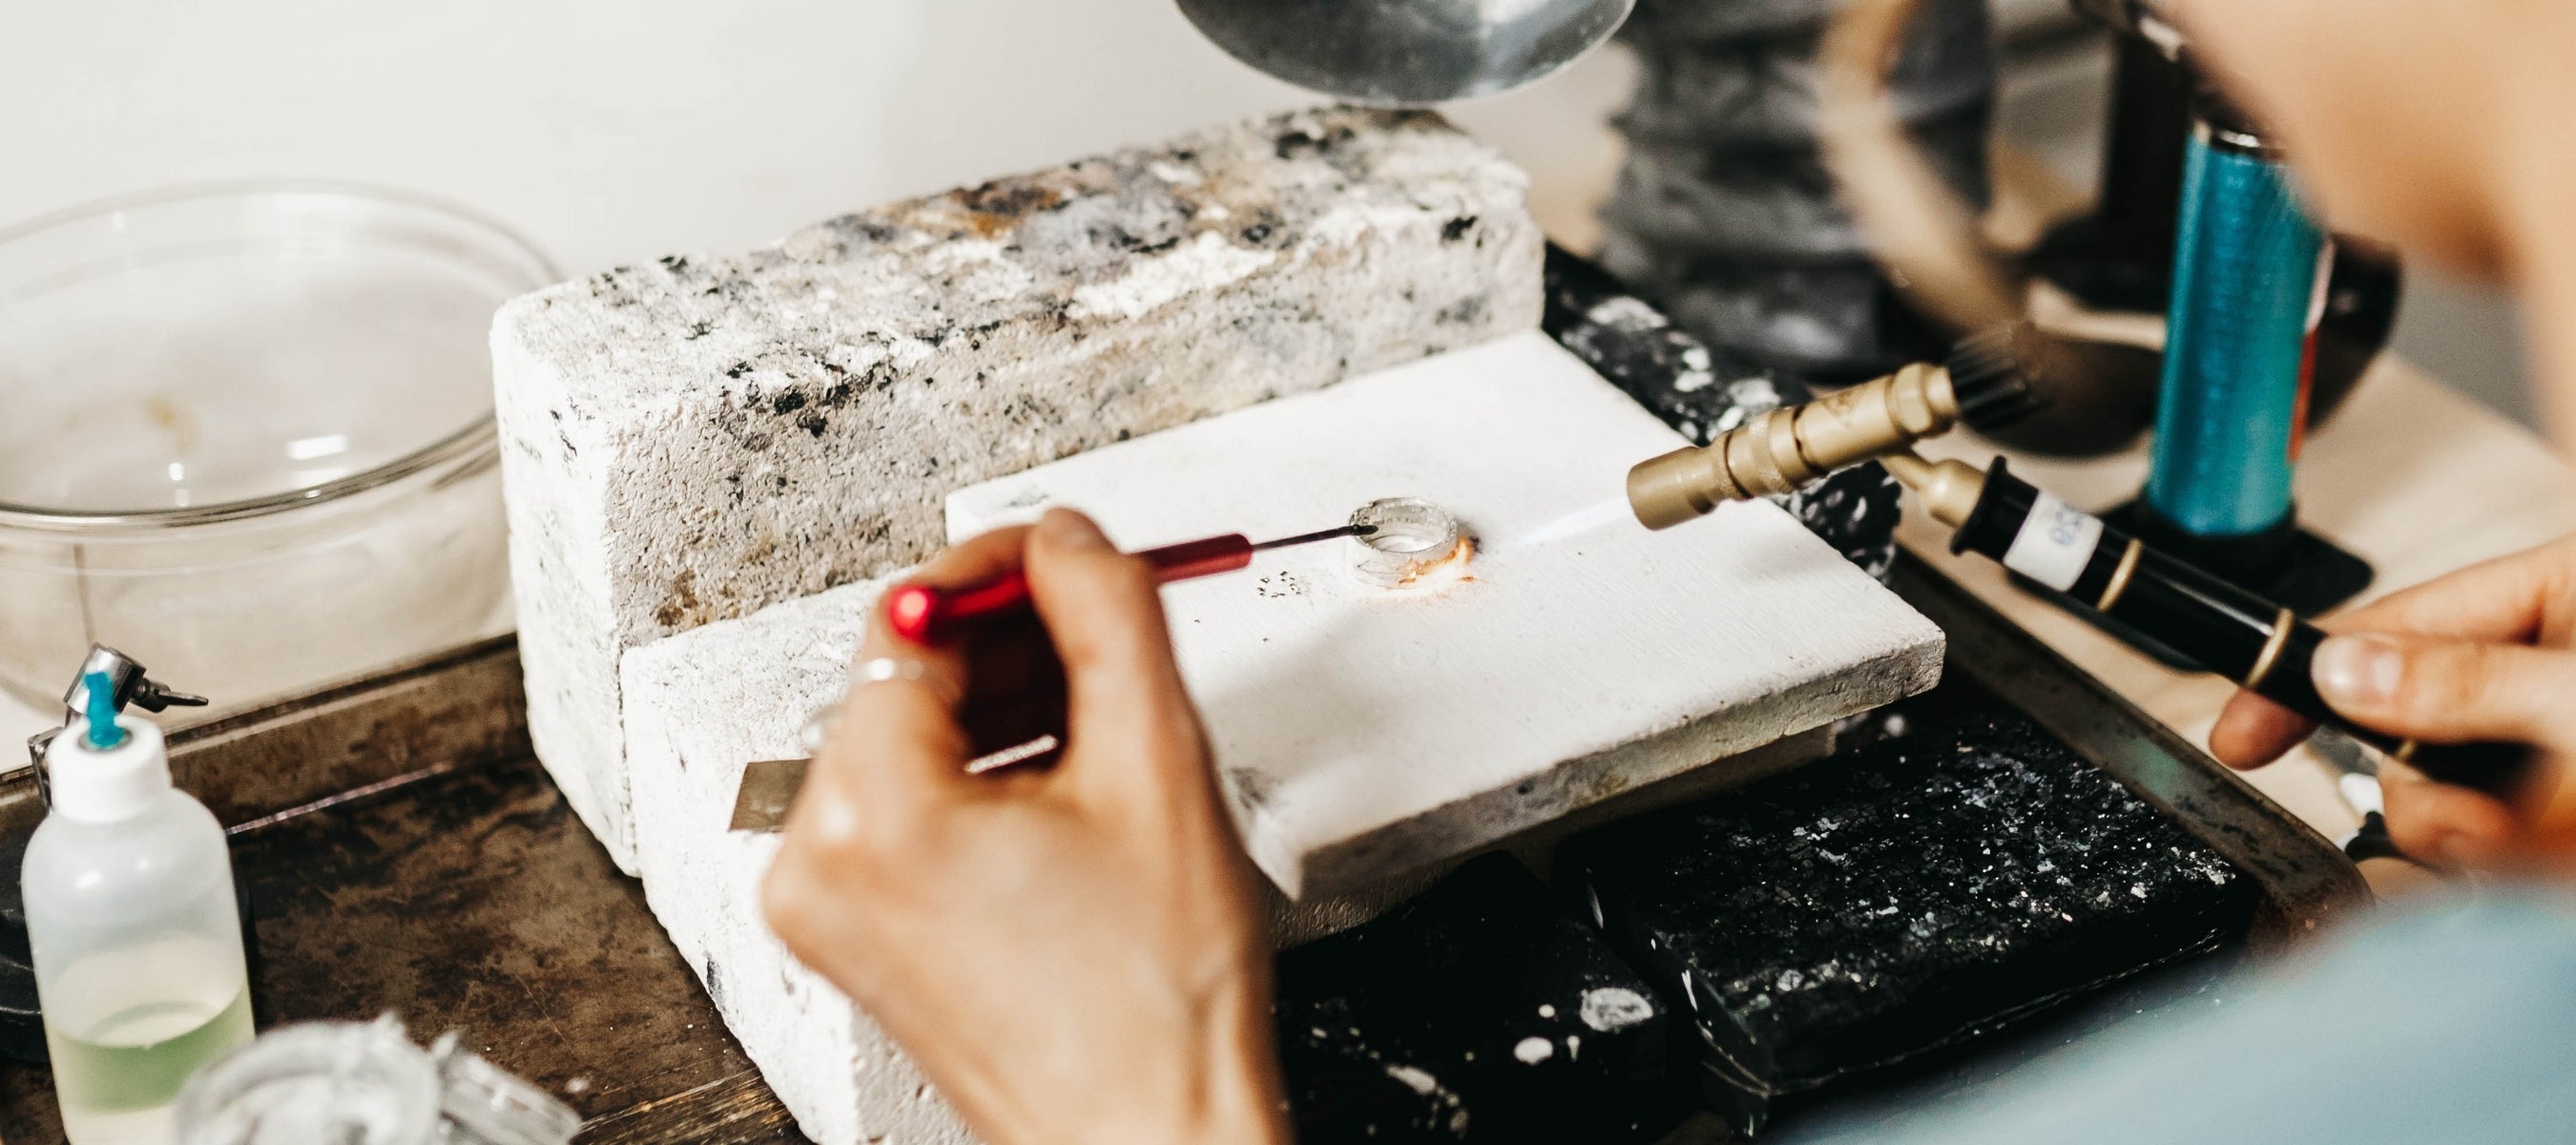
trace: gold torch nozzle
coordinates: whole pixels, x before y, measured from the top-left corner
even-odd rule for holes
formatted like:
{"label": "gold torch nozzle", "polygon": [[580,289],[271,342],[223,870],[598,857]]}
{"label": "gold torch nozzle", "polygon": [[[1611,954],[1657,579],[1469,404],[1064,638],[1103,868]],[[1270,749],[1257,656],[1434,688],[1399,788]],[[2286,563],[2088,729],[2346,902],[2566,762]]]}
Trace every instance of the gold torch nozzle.
{"label": "gold torch nozzle", "polygon": [[1771,410],[1717,436],[1709,445],[1678,450],[1633,467],[1628,478],[1628,497],[1637,519],[1651,529],[1663,529],[1707,513],[1726,501],[1789,494],[1839,469],[1911,447],[1917,441],[1946,431],[1958,423],[1959,405],[1949,372],[1941,366],[1917,363],[1886,376],[1823,395],[1803,405]]}

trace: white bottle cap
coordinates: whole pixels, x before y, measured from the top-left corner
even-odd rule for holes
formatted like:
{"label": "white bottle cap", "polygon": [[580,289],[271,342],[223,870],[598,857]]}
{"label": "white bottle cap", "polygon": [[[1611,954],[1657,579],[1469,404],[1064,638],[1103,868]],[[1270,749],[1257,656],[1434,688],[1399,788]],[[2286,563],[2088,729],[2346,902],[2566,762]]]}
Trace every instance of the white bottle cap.
{"label": "white bottle cap", "polygon": [[85,723],[68,728],[52,741],[46,754],[53,813],[79,822],[108,823],[133,817],[173,786],[163,736],[154,724],[136,717],[120,716],[116,723],[126,733],[122,743],[103,750],[90,745]]}

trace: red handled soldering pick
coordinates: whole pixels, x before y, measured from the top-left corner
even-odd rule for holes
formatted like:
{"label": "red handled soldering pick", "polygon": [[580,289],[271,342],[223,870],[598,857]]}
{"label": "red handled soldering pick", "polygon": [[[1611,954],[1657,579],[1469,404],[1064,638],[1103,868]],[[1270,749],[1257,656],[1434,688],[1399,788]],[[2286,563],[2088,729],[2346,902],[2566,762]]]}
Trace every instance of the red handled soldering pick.
{"label": "red handled soldering pick", "polygon": [[[1029,602],[1028,584],[1022,573],[1014,572],[994,581],[961,590],[920,585],[899,586],[887,597],[886,612],[894,633],[920,644],[943,638],[958,623],[1025,609]],[[1156,548],[1133,554],[1147,561],[1156,571],[1158,584],[1188,580],[1246,568],[1256,552],[1374,533],[1376,525],[1354,524],[1256,543],[1241,534],[1225,534]]]}

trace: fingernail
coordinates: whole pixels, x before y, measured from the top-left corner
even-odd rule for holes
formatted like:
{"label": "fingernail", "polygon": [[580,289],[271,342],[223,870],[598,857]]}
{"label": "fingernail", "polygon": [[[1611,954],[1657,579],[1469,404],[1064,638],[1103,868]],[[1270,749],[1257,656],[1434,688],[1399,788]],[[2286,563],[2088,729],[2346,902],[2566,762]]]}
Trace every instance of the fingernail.
{"label": "fingernail", "polygon": [[2403,654],[2396,645],[2377,636],[2333,636],[2322,642],[2314,659],[2312,679],[2325,699],[2339,706],[2382,707],[2394,702],[2403,672]]}
{"label": "fingernail", "polygon": [[1104,549],[1110,547],[1107,538],[1089,518],[1075,511],[1059,507],[1047,510],[1037,524],[1034,531],[1040,541],[1050,546],[1068,549]]}

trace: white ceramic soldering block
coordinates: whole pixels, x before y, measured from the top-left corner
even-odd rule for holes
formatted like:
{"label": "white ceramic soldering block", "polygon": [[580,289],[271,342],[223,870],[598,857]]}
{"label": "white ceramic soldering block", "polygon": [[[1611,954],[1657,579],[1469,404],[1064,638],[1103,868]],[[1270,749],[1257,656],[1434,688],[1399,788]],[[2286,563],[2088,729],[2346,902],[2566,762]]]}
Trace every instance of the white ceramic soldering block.
{"label": "white ceramic soldering block", "polygon": [[1944,643],[1937,628],[1770,503],[1742,503],[1666,533],[1648,533],[1629,516],[1622,492],[1628,466],[1685,442],[1544,335],[1532,332],[1112,446],[958,491],[947,502],[952,540],[1031,517],[1054,503],[1088,510],[1127,548],[1238,530],[1259,538],[1327,528],[1378,497],[1417,496],[1449,508],[1480,541],[1468,579],[1437,590],[1389,591],[1349,575],[1351,541],[1274,551],[1243,572],[1167,587],[1165,604],[1185,675],[1205,715],[1235,816],[1255,861],[1290,895],[1337,892],[1468,853],[1606,798],[1928,688],[1937,681]]}
{"label": "white ceramic soldering block", "polygon": [[760,885],[782,837],[726,830],[744,766],[753,760],[802,757],[799,731],[814,710],[840,696],[869,611],[888,581],[880,579],[838,588],[642,646],[626,655],[623,672],[635,837],[648,904],[700,979],[727,1025],[807,1136],[826,1145],[898,1140],[909,1145],[961,1145],[975,1138],[882,1030],[840,992],[786,952],[762,917]]}
{"label": "white ceramic soldering block", "polygon": [[[635,838],[647,902],[747,1053],[810,1138],[827,1145],[852,1145],[884,1139],[933,1145],[970,1140],[961,1123],[869,1016],[785,951],[762,917],[759,888],[780,836],[727,830],[742,774],[750,761],[804,756],[798,733],[813,712],[843,695],[850,666],[876,600],[899,573],[882,578],[771,606],[748,617],[718,622],[635,648],[625,657],[622,678]],[[1419,889],[1421,880],[1409,879],[1342,896],[1273,901],[1273,934],[1290,944],[1356,925]]]}
{"label": "white ceramic soldering block", "polygon": [[[622,677],[635,843],[648,905],[700,980],[734,1035],[809,1136],[826,1145],[852,1145],[881,1139],[934,1144],[969,1140],[961,1124],[882,1031],[844,996],[786,953],[761,916],[759,882],[776,853],[779,836],[727,830],[742,775],[752,761],[803,757],[800,730],[812,713],[840,697],[871,611],[896,574],[798,599],[643,645],[625,656]],[[1285,945],[1354,926],[1421,888],[1410,879],[1345,896],[1273,901],[1273,930]]]}
{"label": "white ceramic soldering block", "polygon": [[1542,236],[1524,208],[1525,175],[1430,114],[1340,109],[1272,117],[835,219],[748,255],[665,258],[514,299],[496,317],[493,349],[519,626],[535,748],[575,809],[626,869],[635,870],[618,702],[618,657],[637,644],[918,561],[942,540],[940,498],[952,488],[1391,364],[1533,327],[1540,317]]}

